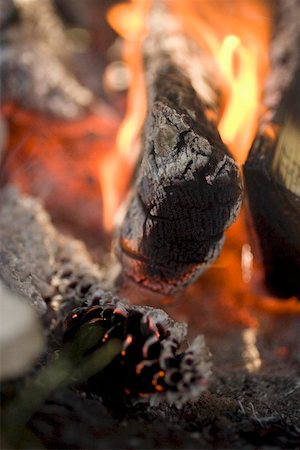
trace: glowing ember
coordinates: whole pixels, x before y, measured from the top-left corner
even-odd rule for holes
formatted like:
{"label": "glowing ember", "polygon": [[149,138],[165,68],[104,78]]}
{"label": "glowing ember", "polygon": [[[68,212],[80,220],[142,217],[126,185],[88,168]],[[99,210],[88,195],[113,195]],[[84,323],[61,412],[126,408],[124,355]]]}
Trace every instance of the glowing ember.
{"label": "glowing ember", "polygon": [[257,335],[257,330],[250,328],[246,328],[243,333],[244,349],[243,356],[245,363],[246,369],[250,372],[254,372],[260,369],[262,363],[260,355],[258,349],[256,345]]}
{"label": "glowing ember", "polygon": [[[6,155],[2,164],[1,183],[9,182],[18,186],[22,191],[40,197],[51,212],[53,217],[58,217],[60,221],[67,223],[71,222],[74,227],[78,227],[98,237],[101,230],[101,218],[104,214],[101,210],[101,193],[98,182],[98,167],[104,165],[110,154],[114,144],[113,138],[119,124],[115,114],[110,108],[98,106],[97,114],[89,114],[85,117],[71,122],[65,122],[58,119],[51,119],[47,116],[40,113],[26,111],[14,105],[8,104],[2,106],[2,112],[9,125],[8,141]],[[118,182],[114,179],[116,186],[120,188]]]}

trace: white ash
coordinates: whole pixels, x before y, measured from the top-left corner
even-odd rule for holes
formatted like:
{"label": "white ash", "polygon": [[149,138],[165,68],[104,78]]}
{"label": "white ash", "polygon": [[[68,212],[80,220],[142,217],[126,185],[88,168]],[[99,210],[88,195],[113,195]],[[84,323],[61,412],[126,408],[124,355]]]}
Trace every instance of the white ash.
{"label": "white ash", "polygon": [[52,224],[49,216],[38,200],[28,196],[22,195],[14,188],[7,188],[2,193],[0,199],[0,260],[0,276],[8,286],[29,300],[39,314],[43,316],[50,310],[67,310],[82,303],[83,299],[89,298],[98,288],[110,288],[112,281],[110,272],[111,264],[105,270],[93,263],[85,246],[82,242],[62,234]]}
{"label": "white ash", "polygon": [[[156,133],[163,131],[166,137],[173,134],[177,136],[177,140],[172,139],[165,147],[167,150],[166,154],[162,154],[161,151],[157,151],[156,140],[154,146],[154,157],[149,159],[149,164],[155,164],[157,170],[145,169],[145,172],[149,174],[149,178],[157,174],[159,179],[156,182],[158,186],[162,185],[162,187],[184,180],[194,180],[194,173],[205,167],[209,160],[212,150],[211,146],[208,140],[198,135],[190,127],[185,121],[185,117],[177,112],[173,109],[158,102],[152,109],[153,118],[151,124]],[[178,153],[178,139],[183,132],[184,134],[184,144],[181,151]],[[152,136],[151,130],[149,135]]]}
{"label": "white ash", "polygon": [[71,72],[68,67],[72,52],[71,44],[68,40],[63,26],[55,12],[51,1],[45,0],[27,0],[26,2],[18,0],[16,4],[21,21],[16,26],[7,28],[3,33],[4,38],[1,44],[0,69],[3,101],[17,101],[23,108],[47,113],[56,117],[67,119],[72,119],[80,117],[90,105],[93,99],[92,93],[77,80]]}
{"label": "white ash", "polygon": [[21,42],[14,46],[7,46],[2,48],[0,60],[1,78],[4,100],[9,101],[16,101],[26,109],[30,108],[41,112],[45,112],[58,117],[72,119],[81,116],[92,101],[92,95],[90,91],[81,85],[71,74],[60,60],[54,55],[49,50],[45,45],[36,43],[33,47],[28,43]]}

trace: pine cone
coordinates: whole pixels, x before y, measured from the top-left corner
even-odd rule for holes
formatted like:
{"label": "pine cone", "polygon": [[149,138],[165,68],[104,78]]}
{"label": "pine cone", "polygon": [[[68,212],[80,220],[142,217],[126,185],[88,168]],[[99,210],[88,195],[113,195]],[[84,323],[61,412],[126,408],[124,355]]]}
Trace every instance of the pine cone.
{"label": "pine cone", "polygon": [[94,348],[89,349],[89,353],[113,338],[118,338],[124,343],[119,355],[103,370],[88,381],[87,386],[93,392],[102,396],[104,400],[117,401],[121,398],[151,398],[152,403],[166,399],[170,402],[180,406],[188,400],[196,400],[206,387],[211,370],[210,354],[205,344],[203,336],[198,336],[186,351],[180,352],[180,348],[185,344],[187,329],[186,324],[173,322],[164,311],[154,308],[128,305],[113,296],[109,301],[102,299],[96,301],[94,305],[74,309],[66,318],[64,324],[64,339],[69,342],[84,324],[102,327],[105,331],[104,335]]}

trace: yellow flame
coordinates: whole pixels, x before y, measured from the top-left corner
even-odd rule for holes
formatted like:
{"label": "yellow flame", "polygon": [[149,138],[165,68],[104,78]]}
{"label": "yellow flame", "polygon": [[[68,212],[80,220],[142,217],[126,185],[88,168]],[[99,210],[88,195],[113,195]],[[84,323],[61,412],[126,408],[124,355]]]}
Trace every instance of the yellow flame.
{"label": "yellow flame", "polygon": [[138,136],[138,132],[141,128],[145,117],[147,104],[146,97],[143,71],[142,50],[143,40],[147,33],[147,17],[151,2],[143,0],[132,0],[128,3],[122,3],[111,8],[108,12],[107,19],[112,28],[125,39],[123,53],[123,57],[130,68],[132,73],[132,81],[129,90],[127,100],[127,111],[118,133],[117,140],[117,151],[119,155],[123,155],[129,157],[134,161],[134,144]]}
{"label": "yellow flame", "polygon": [[270,32],[270,14],[264,1],[256,0],[223,0],[219,2],[213,2],[209,0],[166,0],[176,16],[181,20],[183,30],[203,48],[207,48],[219,66],[220,73],[215,75],[221,88],[222,108],[218,128],[222,138],[240,164],[244,162],[253,140],[257,128],[259,117],[262,111],[262,94],[265,77],[268,69],[268,48]]}
{"label": "yellow flame", "polygon": [[[256,67],[257,61],[255,55],[246,48],[238,37],[234,35],[229,35],[224,39],[219,53],[217,56],[217,61],[226,80],[229,86],[229,98],[218,126],[220,134],[225,143],[230,147],[235,154],[238,163],[243,163],[247,152],[253,140],[257,127],[260,110],[260,93],[256,73]],[[238,68],[234,71],[234,59],[236,56],[238,63]]]}
{"label": "yellow flame", "polygon": [[113,224],[113,213],[117,210],[119,203],[119,190],[116,185],[119,174],[119,162],[115,152],[112,153],[114,154],[106,158],[102,158],[101,164],[99,168],[99,180],[101,188],[103,201],[103,216],[102,221],[104,230],[108,233],[111,229]]}

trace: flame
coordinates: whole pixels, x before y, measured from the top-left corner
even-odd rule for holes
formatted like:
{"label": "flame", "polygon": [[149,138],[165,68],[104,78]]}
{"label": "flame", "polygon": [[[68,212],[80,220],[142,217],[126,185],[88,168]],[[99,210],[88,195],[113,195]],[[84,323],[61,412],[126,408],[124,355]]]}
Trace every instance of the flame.
{"label": "flame", "polygon": [[[238,162],[243,163],[248,150],[255,135],[256,130],[260,113],[260,102],[258,80],[255,71],[255,58],[241,43],[240,39],[234,35],[229,35],[224,40],[219,55],[218,62],[223,63],[222,67],[225,75],[230,83],[230,95],[221,120],[219,124],[219,130],[223,140],[232,150]],[[233,65],[234,55],[236,55],[239,61],[239,66],[238,73],[234,75]]]}
{"label": "flame", "polygon": [[131,72],[131,82],[128,93],[127,100],[127,110],[123,121],[119,129],[116,140],[116,145],[114,150],[106,161],[102,162],[99,168],[99,180],[101,187],[104,202],[103,205],[103,224],[105,231],[110,232],[114,225],[115,215],[120,204],[128,187],[134,163],[137,157],[139,132],[142,126],[146,112],[146,97],[143,73],[142,48],[143,40],[147,32],[146,23],[146,19],[150,6],[150,2],[141,0],[133,0],[129,3],[124,3],[118,4],[109,9],[107,16],[107,21],[118,34],[125,39],[125,44],[123,50],[123,57]]}
{"label": "flame", "polygon": [[262,94],[264,82],[268,69],[268,48],[270,33],[270,21],[271,15],[264,0],[225,0],[214,2],[207,0],[167,0],[174,13],[181,21],[184,29],[202,48],[206,47],[211,53],[220,68],[219,81],[221,89],[221,113],[218,128],[222,138],[240,164],[244,162],[256,132],[260,115],[263,109],[262,104]]}
{"label": "flame", "polygon": [[[132,79],[127,98],[127,111],[124,119],[120,127],[117,137],[117,152],[119,156],[130,158],[135,147],[134,143],[137,138],[137,134],[141,128],[146,112],[146,96],[143,72],[142,47],[144,38],[147,34],[147,17],[151,5],[151,1],[139,0],[131,0],[131,3],[123,3],[116,5],[109,10],[107,15],[107,19],[112,28],[125,39],[125,43],[123,51],[123,58],[131,70],[132,75]],[[131,156],[132,160],[135,157]]]}

